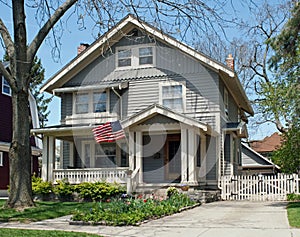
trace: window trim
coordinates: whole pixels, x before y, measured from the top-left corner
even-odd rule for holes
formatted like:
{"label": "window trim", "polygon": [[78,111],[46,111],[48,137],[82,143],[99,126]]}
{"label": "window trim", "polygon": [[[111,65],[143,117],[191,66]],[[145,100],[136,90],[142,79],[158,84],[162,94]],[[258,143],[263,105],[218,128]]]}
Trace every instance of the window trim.
{"label": "window trim", "polygon": [[[12,94],[12,91],[10,86],[3,83],[6,83],[4,82],[8,83],[6,79],[5,80],[4,76],[2,76],[2,94],[9,96],[13,95]],[[7,93],[4,91],[4,87],[9,87],[9,93]]]}
{"label": "window trim", "polygon": [[[86,91],[74,92],[73,95],[73,102],[72,115],[76,115],[81,116],[79,115],[94,114],[101,114],[107,113],[109,112],[110,104],[110,91],[109,89],[105,89],[103,90],[96,90]],[[105,92],[106,94],[106,111],[104,112],[94,112],[93,106],[94,108],[94,103],[93,99],[94,93],[98,93],[96,92]],[[88,112],[86,113],[77,113],[76,110],[76,95],[79,94],[88,94],[89,99],[88,102]]]}
{"label": "window trim", "polygon": [[4,166],[3,153],[4,152],[0,152],[0,167],[3,167]]}
{"label": "window trim", "polygon": [[186,109],[186,83],[183,81],[179,82],[173,81],[171,82],[163,82],[159,83],[159,105],[160,103],[163,107],[163,99],[164,101],[163,94],[163,87],[166,86],[172,86],[181,85],[182,87],[182,110],[176,110],[172,108],[168,108],[177,112],[185,113]]}
{"label": "window trim", "polygon": [[[124,46],[116,47],[116,51],[115,55],[116,55],[115,61],[115,66],[117,70],[124,70],[128,69],[137,68],[154,67],[156,64],[156,51],[154,45],[155,44],[138,44],[140,45],[136,45]],[[148,47],[152,48],[152,64],[139,64],[140,57],[139,56],[139,49],[142,48],[148,48]],[[119,66],[118,63],[119,62],[118,53],[121,50],[128,50],[130,49],[131,51],[131,65],[129,66]]]}

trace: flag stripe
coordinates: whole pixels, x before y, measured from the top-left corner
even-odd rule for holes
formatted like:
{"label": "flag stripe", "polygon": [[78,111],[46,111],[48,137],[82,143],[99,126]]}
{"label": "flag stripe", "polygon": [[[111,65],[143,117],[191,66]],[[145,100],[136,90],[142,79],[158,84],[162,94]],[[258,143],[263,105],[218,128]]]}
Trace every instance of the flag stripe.
{"label": "flag stripe", "polygon": [[119,121],[116,121],[112,122],[108,122],[104,124],[100,125],[92,130],[94,135],[95,140],[99,143],[104,142],[113,142],[120,139],[125,138],[125,134]]}

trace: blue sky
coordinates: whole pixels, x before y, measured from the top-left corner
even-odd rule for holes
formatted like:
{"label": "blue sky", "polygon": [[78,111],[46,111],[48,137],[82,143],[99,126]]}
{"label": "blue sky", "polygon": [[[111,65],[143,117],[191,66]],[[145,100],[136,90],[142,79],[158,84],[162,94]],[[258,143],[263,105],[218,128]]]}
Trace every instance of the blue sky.
{"label": "blue sky", "polygon": [[[60,58],[58,62],[55,62],[51,54],[53,48],[47,39],[42,45],[37,54],[39,58],[41,58],[45,71],[45,78],[48,79],[61,68],[76,56],[77,52],[77,46],[81,43],[92,43],[95,39],[91,32],[92,32],[92,23],[86,23],[86,30],[79,30],[78,28],[76,16],[72,16],[68,21],[63,24],[64,31],[61,40],[62,45],[61,46]],[[47,125],[56,125],[60,123],[60,100],[55,96],[53,100],[50,104],[49,107],[50,112]],[[35,19],[33,10],[27,11],[28,42],[30,42],[37,32],[39,27]],[[260,139],[267,135],[269,135],[275,131],[275,127],[265,125],[254,131],[249,130],[249,134],[252,139]],[[9,29],[10,31],[12,28],[12,17],[10,8],[0,3],[1,9],[1,18]],[[238,11],[237,14],[249,19],[247,8],[239,3],[235,6]],[[227,29],[228,37],[230,38],[235,36],[240,33],[232,29]],[[4,51],[2,47],[0,47],[0,58],[3,58]]]}

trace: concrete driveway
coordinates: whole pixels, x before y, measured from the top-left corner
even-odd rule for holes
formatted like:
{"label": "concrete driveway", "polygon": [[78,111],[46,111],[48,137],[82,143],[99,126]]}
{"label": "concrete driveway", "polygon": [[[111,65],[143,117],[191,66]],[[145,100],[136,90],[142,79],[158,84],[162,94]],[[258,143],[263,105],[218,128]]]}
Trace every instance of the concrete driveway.
{"label": "concrete driveway", "polygon": [[16,228],[45,229],[77,231],[95,233],[105,236],[122,237],[157,237],[219,237],[217,236],[227,237],[300,237],[300,229],[291,229],[288,224],[286,209],[286,203],[282,202],[231,202],[228,201],[224,202],[216,202],[208,204],[171,216],[156,220],[150,221],[137,227],[84,226],[77,226],[69,225],[66,217],[53,220],[49,220],[27,224],[1,223],[0,227]]}

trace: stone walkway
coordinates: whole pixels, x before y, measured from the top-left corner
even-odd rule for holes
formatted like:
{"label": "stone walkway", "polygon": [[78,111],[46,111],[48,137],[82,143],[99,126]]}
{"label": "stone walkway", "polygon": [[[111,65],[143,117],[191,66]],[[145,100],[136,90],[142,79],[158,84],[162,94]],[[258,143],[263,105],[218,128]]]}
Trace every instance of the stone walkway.
{"label": "stone walkway", "polygon": [[231,202],[227,201],[225,202],[217,202],[206,204],[184,212],[163,218],[158,220],[154,220],[136,227],[131,226],[125,227],[95,226],[85,226],[69,225],[70,216],[58,218],[53,220],[47,220],[28,224],[16,223],[0,223],[0,228],[19,228],[28,229],[59,230],[85,232],[98,234],[103,236],[120,237],[170,237],[168,236],[177,237],[181,236],[194,237],[213,237],[217,236],[230,237],[300,237],[300,229],[294,229],[289,227],[287,218],[285,202]]}

